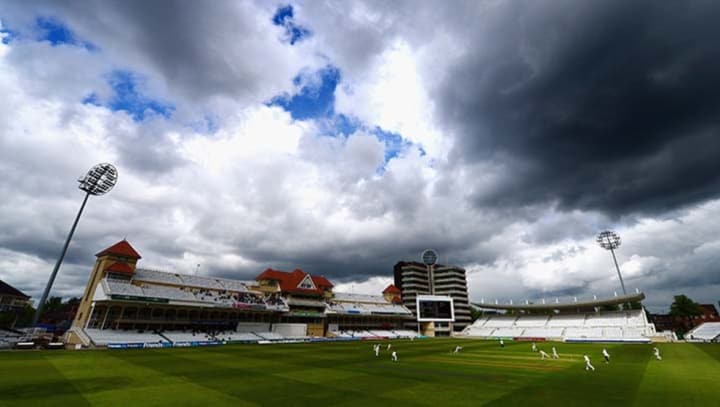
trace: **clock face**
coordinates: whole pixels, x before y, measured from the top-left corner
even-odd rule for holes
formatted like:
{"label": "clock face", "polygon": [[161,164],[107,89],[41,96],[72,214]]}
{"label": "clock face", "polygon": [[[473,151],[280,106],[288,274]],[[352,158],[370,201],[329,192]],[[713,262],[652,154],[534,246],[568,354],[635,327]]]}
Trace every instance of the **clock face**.
{"label": "clock face", "polygon": [[437,260],[438,257],[436,252],[435,251],[431,249],[426,249],[422,254],[422,260],[424,264],[428,265],[432,265],[436,264]]}

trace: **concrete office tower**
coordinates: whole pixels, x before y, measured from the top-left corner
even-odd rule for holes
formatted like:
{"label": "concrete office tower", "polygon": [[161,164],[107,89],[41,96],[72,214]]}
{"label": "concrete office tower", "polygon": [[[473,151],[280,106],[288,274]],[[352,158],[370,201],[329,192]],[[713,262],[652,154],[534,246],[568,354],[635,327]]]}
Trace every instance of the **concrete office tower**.
{"label": "concrete office tower", "polygon": [[417,295],[435,295],[448,296],[453,299],[455,311],[455,321],[445,326],[437,323],[435,329],[438,334],[444,331],[448,333],[462,331],[471,321],[468,293],[465,270],[461,267],[436,264],[425,264],[429,262],[399,261],[394,267],[394,285],[400,290],[403,304],[416,314],[416,301]]}

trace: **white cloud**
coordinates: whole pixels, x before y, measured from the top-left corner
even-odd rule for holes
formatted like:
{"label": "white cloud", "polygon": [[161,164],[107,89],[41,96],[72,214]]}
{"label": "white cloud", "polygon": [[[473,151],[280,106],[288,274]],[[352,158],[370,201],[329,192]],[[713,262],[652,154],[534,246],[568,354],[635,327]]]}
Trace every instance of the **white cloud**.
{"label": "white cloud", "polygon": [[[0,44],[0,196],[0,278],[39,296],[81,198],[73,181],[98,161],[117,163],[121,175],[117,187],[105,197],[91,198],[55,289],[64,295],[79,295],[93,261],[92,254],[126,236],[143,256],[142,265],[192,273],[200,263],[199,273],[251,279],[266,267],[305,267],[309,272],[328,275],[340,291],[377,294],[391,282],[394,261],[414,259],[427,247],[438,248],[442,261],[467,267],[472,300],[607,295],[620,289],[611,256],[594,243],[594,233],[613,222],[606,215],[587,211],[564,211],[552,206],[477,208],[472,200],[502,186],[509,163],[497,155],[471,166],[448,156],[455,138],[436,122],[434,93],[457,57],[474,51],[458,34],[464,27],[442,27],[440,21],[463,10],[414,9],[413,4],[333,3],[310,2],[295,9],[298,21],[314,33],[294,48],[277,40],[282,33],[268,22],[275,5],[218,3],[188,20],[186,10],[172,13],[170,27],[183,27],[182,35],[169,41],[149,36],[168,32],[162,27],[151,27],[152,16],[132,17],[141,12],[127,5],[61,9],[78,35],[100,46],[100,52],[23,41]],[[663,216],[616,221],[624,245],[616,252],[629,289],[646,289],[651,305],[669,303],[668,293],[676,287],[697,295],[700,301],[714,300],[708,287],[718,286],[715,267],[718,262],[720,201],[710,201]],[[346,137],[326,135],[313,120],[297,121],[279,107],[264,104],[270,97],[293,89],[291,79],[303,70],[312,72],[328,63],[341,67],[342,81],[336,93],[336,110],[423,145],[427,155],[412,147],[384,165],[385,147],[375,136],[360,131]],[[148,97],[167,98],[178,106],[172,118],[134,122],[127,114],[80,103],[89,92],[109,92],[104,75],[117,68],[128,68],[147,76]],[[217,118],[217,130],[208,135],[187,126],[209,113]],[[401,17],[411,8],[414,25]]]}

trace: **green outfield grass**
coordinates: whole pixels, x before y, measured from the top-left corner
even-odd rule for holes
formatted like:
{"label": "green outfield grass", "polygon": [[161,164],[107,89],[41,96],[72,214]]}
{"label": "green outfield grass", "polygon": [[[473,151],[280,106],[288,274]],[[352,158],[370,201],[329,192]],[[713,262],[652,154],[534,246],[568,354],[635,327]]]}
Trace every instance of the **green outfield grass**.
{"label": "green outfield grass", "polygon": [[[607,345],[613,360],[606,366],[600,354],[603,345],[555,343],[561,359],[541,361],[528,342],[507,342],[503,350],[496,342],[446,339],[391,341],[400,361],[394,364],[385,348],[377,360],[371,349],[373,342],[356,342],[276,345],[237,345],[207,348],[143,350],[51,351],[22,351],[0,352],[0,406],[242,406],[478,406],[570,406],[720,406],[720,344],[659,344],[664,361],[656,361],[652,355],[652,345]],[[597,370],[589,373],[584,370],[583,353],[589,354]],[[460,354],[450,353],[457,343],[464,347]],[[539,347],[550,353],[551,343],[538,343]]]}

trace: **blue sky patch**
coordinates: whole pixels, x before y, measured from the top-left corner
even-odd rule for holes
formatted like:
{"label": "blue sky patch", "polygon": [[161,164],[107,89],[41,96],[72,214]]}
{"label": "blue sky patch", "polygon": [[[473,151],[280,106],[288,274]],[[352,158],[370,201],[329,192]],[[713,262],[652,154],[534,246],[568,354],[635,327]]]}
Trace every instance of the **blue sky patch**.
{"label": "blue sky patch", "polygon": [[290,4],[285,6],[282,6],[278,8],[275,14],[272,19],[274,25],[280,26],[284,26],[288,22],[292,20],[294,16],[293,12],[293,8]]}
{"label": "blue sky patch", "polygon": [[220,128],[220,121],[218,116],[213,114],[205,114],[202,119],[196,121],[187,125],[197,133],[208,134],[213,134],[217,132]]}
{"label": "blue sky patch", "polygon": [[78,39],[74,33],[66,26],[59,21],[53,18],[38,17],[35,21],[39,34],[39,40],[44,41],[48,41],[53,47],[65,44],[82,47],[90,51],[95,51],[99,48],[89,42]]}
{"label": "blue sky patch", "polygon": [[[131,72],[122,70],[112,71],[108,78],[108,82],[115,93],[105,106],[114,111],[123,111],[128,113],[132,117],[134,121],[142,121],[149,116],[158,115],[166,118],[170,117],[176,108],[171,104],[149,98],[142,94],[138,88],[142,83],[142,79],[137,75]],[[84,101],[89,103],[98,102],[97,97],[90,94]]]}
{"label": "blue sky patch", "polygon": [[18,32],[7,28],[2,24],[2,20],[0,20],[0,41],[4,44],[8,44],[14,40],[18,36]]}
{"label": "blue sky patch", "polygon": [[369,132],[376,136],[379,140],[385,144],[385,164],[392,159],[397,157],[404,151],[413,146],[412,142],[403,138],[400,134],[391,132],[385,131],[379,127],[376,127]]}
{"label": "blue sky patch", "polygon": [[83,104],[87,104],[96,106],[100,106],[102,105],[99,98],[97,94],[93,92],[85,97],[82,101]]}
{"label": "blue sky patch", "polygon": [[300,120],[323,118],[330,118],[334,113],[334,104],[335,98],[334,93],[337,85],[341,78],[340,71],[335,67],[330,65],[317,72],[305,77],[298,75],[292,82],[297,86],[303,84],[295,95],[286,95],[274,97],[269,103],[269,105],[276,105],[281,107],[290,113],[293,119]]}
{"label": "blue sky patch", "polygon": [[294,18],[294,13],[292,5],[286,5],[278,8],[272,19],[273,24],[277,26],[281,26],[285,28],[285,40],[289,42],[292,45],[313,34],[310,30],[295,23]]}

